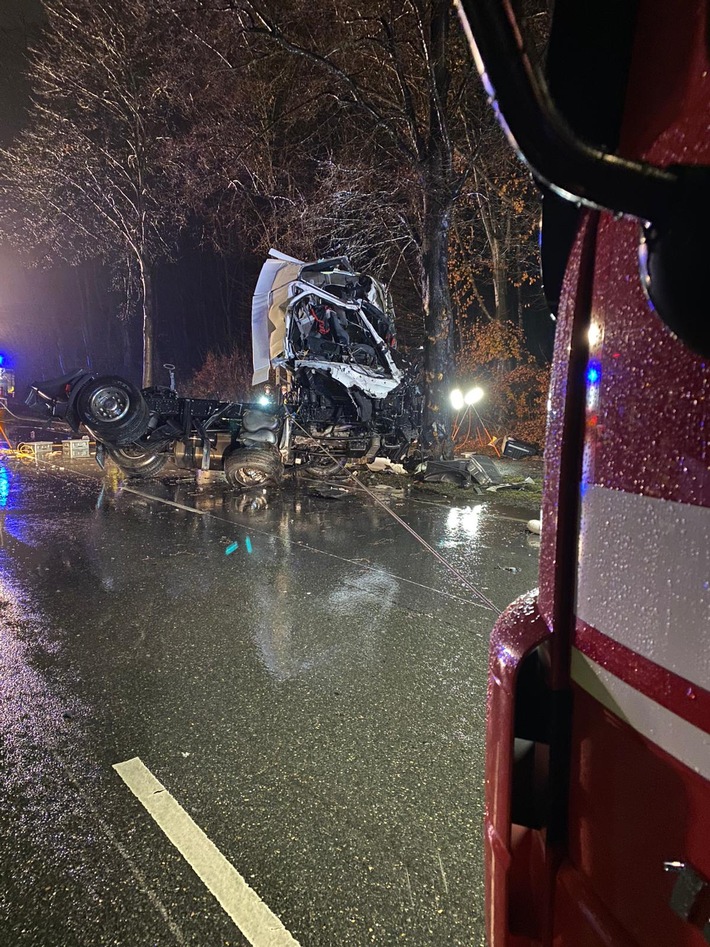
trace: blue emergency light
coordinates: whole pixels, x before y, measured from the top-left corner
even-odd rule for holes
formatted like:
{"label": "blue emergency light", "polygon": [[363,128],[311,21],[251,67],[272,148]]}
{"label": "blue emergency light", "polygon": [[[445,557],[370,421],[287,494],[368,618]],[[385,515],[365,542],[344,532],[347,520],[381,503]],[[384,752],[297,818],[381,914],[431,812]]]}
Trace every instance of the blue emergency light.
{"label": "blue emergency light", "polygon": [[593,385],[598,383],[600,379],[601,372],[600,368],[598,364],[593,363],[588,366],[587,372],[587,380],[590,385]]}

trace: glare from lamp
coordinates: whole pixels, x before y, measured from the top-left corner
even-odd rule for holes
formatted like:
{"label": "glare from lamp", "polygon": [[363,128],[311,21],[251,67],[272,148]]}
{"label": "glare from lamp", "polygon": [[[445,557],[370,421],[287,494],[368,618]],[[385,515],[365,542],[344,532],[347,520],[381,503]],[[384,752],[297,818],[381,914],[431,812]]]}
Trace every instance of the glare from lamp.
{"label": "glare from lamp", "polygon": [[458,388],[451,391],[450,396],[450,402],[452,407],[455,411],[459,411],[463,408],[465,403],[463,393]]}
{"label": "glare from lamp", "polygon": [[479,386],[475,386],[466,393],[465,400],[466,405],[471,406],[476,404],[482,400],[485,394],[483,389]]}
{"label": "glare from lamp", "polygon": [[259,399],[259,404],[263,406],[268,405],[270,402],[268,397],[264,395],[261,395]]}

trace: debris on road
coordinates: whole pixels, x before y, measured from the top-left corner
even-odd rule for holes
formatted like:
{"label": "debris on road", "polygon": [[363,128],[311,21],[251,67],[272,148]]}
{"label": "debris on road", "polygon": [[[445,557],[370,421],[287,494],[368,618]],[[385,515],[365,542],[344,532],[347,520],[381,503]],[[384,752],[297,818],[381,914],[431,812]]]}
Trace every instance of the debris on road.
{"label": "debris on road", "polygon": [[482,455],[472,455],[466,458],[436,461],[427,461],[414,473],[415,479],[426,482],[449,483],[462,487],[469,487],[474,484],[485,486],[501,483],[502,478],[493,460]]}
{"label": "debris on road", "polygon": [[515,459],[522,459],[528,457],[532,457],[540,454],[540,450],[537,444],[520,440],[507,435],[503,440],[502,447],[502,452],[503,456]]}
{"label": "debris on road", "polygon": [[377,457],[373,462],[366,465],[369,471],[374,473],[381,472],[389,472],[407,477],[407,472],[404,466],[400,463],[393,463],[389,458],[383,457]]}
{"label": "debris on road", "polygon": [[351,492],[347,487],[326,483],[322,483],[308,487],[308,494],[314,497],[328,499],[342,499]]}
{"label": "debris on road", "polygon": [[534,486],[535,482],[530,476],[519,482],[513,482],[501,483],[487,487],[487,492],[497,493],[500,490],[512,489],[510,490],[520,490],[525,488],[528,486]]}

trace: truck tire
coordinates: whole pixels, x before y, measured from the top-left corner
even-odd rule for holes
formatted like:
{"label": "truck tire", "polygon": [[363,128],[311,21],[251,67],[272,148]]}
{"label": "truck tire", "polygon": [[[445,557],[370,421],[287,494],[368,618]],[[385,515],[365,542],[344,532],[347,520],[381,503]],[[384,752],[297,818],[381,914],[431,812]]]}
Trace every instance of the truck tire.
{"label": "truck tire", "polygon": [[168,453],[156,453],[146,450],[135,445],[128,445],[122,448],[109,448],[108,452],[114,461],[128,477],[139,479],[150,479],[160,473],[167,463],[169,458]]}
{"label": "truck tire", "polygon": [[278,485],[282,476],[282,463],[279,455],[275,451],[253,448],[239,448],[228,453],[224,460],[224,473],[229,484],[239,490],[245,490],[249,488]]}
{"label": "truck tire", "polygon": [[309,476],[318,479],[326,480],[344,471],[346,464],[346,460],[342,458],[332,457],[325,455],[320,455],[312,458],[304,465],[305,473]]}
{"label": "truck tire", "polygon": [[101,376],[85,385],[78,394],[77,412],[82,423],[102,441],[109,445],[123,446],[131,443],[143,435],[148,428],[149,410],[141,391],[129,382],[117,376]]}

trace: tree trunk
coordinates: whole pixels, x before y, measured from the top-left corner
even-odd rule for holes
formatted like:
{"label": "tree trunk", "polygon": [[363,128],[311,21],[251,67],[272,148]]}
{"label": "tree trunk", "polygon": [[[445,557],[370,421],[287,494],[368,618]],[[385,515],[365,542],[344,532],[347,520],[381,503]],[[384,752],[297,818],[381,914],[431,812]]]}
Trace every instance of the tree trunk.
{"label": "tree trunk", "polygon": [[142,296],[143,322],[143,352],[142,387],[152,386],[153,382],[154,327],[154,315],[151,266],[142,256],[139,261]]}
{"label": "tree trunk", "polygon": [[497,242],[493,242],[491,246],[492,258],[492,271],[495,306],[495,317],[498,322],[507,322],[510,318],[510,314],[508,300],[508,284],[505,263],[504,259],[498,248]]}
{"label": "tree trunk", "polygon": [[452,206],[448,202],[443,205],[426,198],[425,203],[422,248],[422,291],[426,334],[424,350],[424,377],[425,397],[423,434],[426,445],[445,456],[451,453],[450,436],[451,432],[449,398],[450,373],[453,362],[453,307],[450,293],[448,271],[449,233]]}
{"label": "tree trunk", "polygon": [[129,320],[125,319],[117,319],[119,326],[121,342],[120,349],[122,353],[122,369],[123,373],[127,378],[131,378],[135,377],[136,362],[134,358],[135,345],[131,338],[131,324]]}

